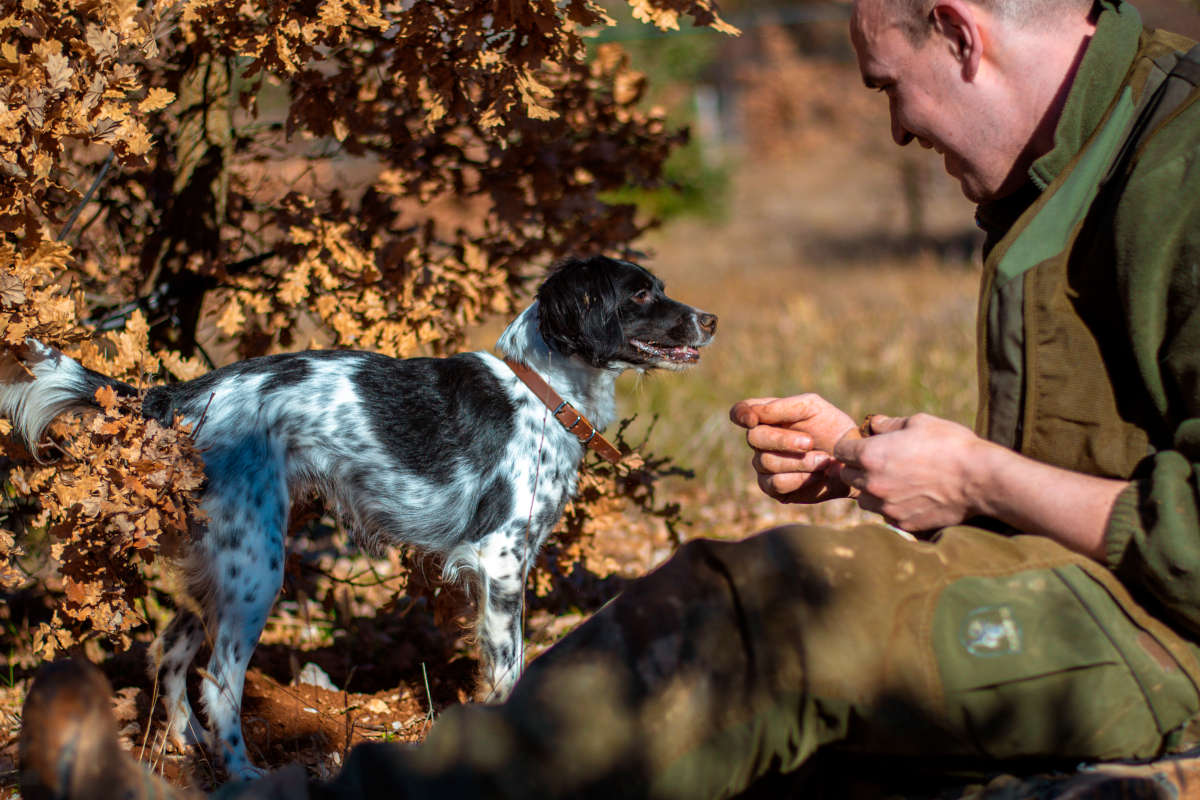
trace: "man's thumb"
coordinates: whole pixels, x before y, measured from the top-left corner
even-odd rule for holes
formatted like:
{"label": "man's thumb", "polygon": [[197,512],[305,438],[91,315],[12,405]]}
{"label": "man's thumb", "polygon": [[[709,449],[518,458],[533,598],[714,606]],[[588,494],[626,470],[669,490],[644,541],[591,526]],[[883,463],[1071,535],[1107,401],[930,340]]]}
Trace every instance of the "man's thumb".
{"label": "man's thumb", "polygon": [[900,430],[906,426],[908,421],[908,417],[891,417],[880,414],[868,415],[863,428],[872,435],[888,433]]}

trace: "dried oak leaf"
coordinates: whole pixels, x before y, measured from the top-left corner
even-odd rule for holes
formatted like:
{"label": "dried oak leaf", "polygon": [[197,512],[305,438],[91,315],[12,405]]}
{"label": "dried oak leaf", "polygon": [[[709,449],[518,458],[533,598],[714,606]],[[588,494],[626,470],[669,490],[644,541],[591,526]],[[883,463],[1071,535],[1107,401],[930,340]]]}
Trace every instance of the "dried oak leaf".
{"label": "dried oak leaf", "polygon": [[175,94],[169,90],[159,87],[155,87],[150,89],[145,98],[139,103],[138,108],[139,112],[144,113],[148,113],[158,111],[170,105],[175,99]]}
{"label": "dried oak leaf", "polygon": [[23,281],[14,274],[0,274],[0,303],[9,308],[25,303],[27,298]]}
{"label": "dried oak leaf", "polygon": [[117,415],[118,395],[112,387],[107,385],[99,388],[95,393],[95,398],[101,408],[107,416],[112,417]]}

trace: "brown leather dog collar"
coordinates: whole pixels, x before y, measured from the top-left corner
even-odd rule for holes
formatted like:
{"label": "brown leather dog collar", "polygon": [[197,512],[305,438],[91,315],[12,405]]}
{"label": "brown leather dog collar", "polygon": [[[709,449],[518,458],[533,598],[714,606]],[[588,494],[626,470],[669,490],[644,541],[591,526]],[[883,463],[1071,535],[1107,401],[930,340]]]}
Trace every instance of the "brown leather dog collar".
{"label": "brown leather dog collar", "polygon": [[622,457],[617,448],[605,439],[591,422],[566,401],[539,375],[524,364],[505,358],[505,362],[519,379],[552,411],[554,417],[583,444],[611,463],[619,463]]}

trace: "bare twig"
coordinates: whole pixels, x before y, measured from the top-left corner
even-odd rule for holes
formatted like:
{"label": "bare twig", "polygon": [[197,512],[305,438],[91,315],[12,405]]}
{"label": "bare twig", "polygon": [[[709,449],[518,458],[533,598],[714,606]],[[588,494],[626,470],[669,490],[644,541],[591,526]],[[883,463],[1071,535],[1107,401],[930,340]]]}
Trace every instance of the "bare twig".
{"label": "bare twig", "polygon": [[422,662],[421,665],[427,699],[428,711],[426,717],[426,722],[432,724],[435,720],[435,715],[429,683],[427,675],[425,662]]}
{"label": "bare twig", "polygon": [[58,242],[64,240],[70,231],[83,209],[90,201],[94,193],[105,176],[114,158],[115,153],[110,151],[99,172],[93,182],[57,237]]}
{"label": "bare twig", "polygon": [[195,441],[202,427],[206,420],[207,413],[212,402],[215,397],[215,392],[212,392],[198,421],[195,427],[191,433],[191,438]]}

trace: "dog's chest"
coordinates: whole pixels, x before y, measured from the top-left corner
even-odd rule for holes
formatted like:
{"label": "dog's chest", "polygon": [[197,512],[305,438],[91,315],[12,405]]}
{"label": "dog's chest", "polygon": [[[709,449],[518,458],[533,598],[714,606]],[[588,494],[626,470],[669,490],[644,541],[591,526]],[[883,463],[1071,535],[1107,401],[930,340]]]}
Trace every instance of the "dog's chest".
{"label": "dog's chest", "polygon": [[574,436],[565,430],[544,405],[537,401],[518,404],[516,431],[510,446],[509,463],[516,465],[511,477],[526,490],[518,492],[519,500],[514,512],[518,516],[546,517],[560,514],[562,505],[576,493],[578,478],[578,468],[585,449]]}
{"label": "dog's chest", "polygon": [[516,447],[518,460],[534,465],[536,470],[558,485],[565,483],[567,474],[574,477],[585,450],[576,437],[565,430],[544,404],[535,401],[521,403],[518,408],[513,445]]}

